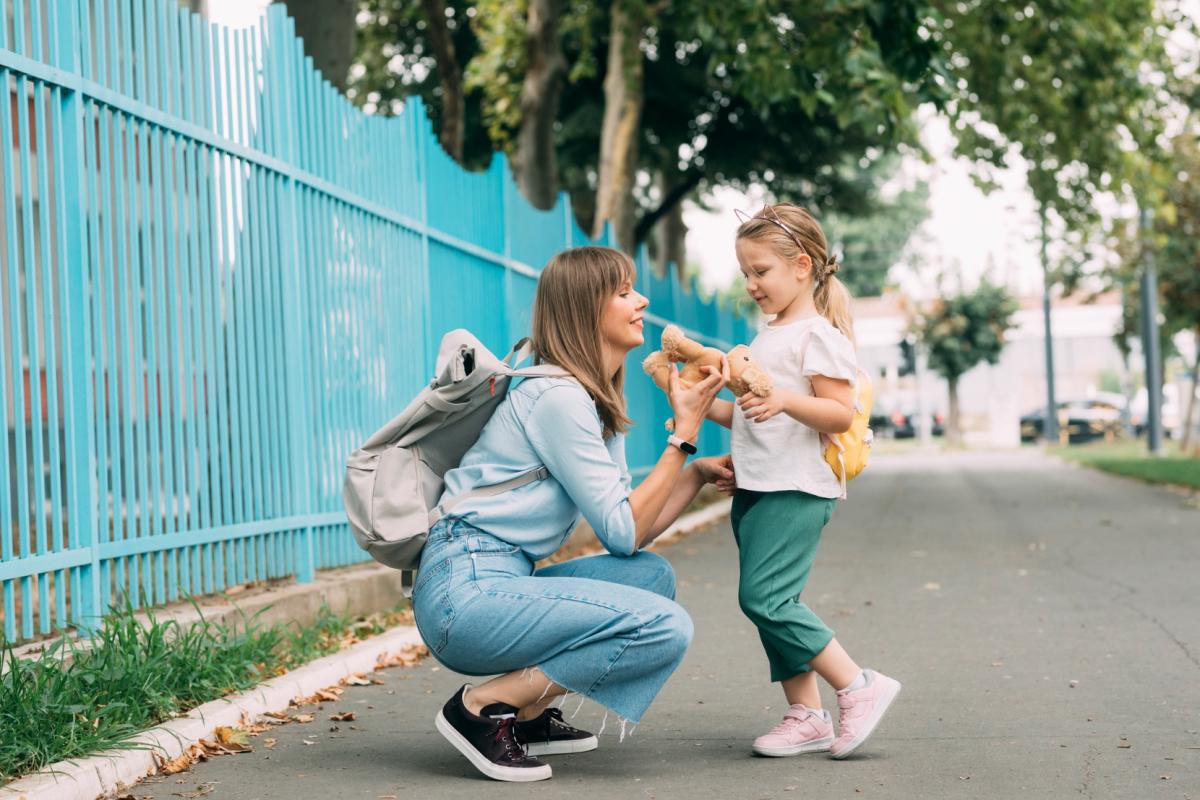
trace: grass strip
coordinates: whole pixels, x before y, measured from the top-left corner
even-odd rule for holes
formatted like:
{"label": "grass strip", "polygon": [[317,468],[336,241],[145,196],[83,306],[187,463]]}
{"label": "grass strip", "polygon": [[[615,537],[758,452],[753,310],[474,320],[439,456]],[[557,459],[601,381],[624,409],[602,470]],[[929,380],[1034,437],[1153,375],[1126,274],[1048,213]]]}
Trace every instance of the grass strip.
{"label": "grass strip", "polygon": [[1200,458],[1185,456],[1169,448],[1162,456],[1153,457],[1148,454],[1144,443],[1134,441],[1051,448],[1051,452],[1067,460],[1111,473],[1141,480],[1149,483],[1178,485],[1200,490]]}
{"label": "grass strip", "polygon": [[84,757],[102,750],[133,746],[128,739],[144,730],[212,700],[248,689],[263,681],[394,626],[405,619],[404,609],[350,620],[323,606],[313,624],[304,626],[260,625],[254,616],[226,626],[203,619],[183,626],[174,620],[158,621],[151,612],[140,621],[130,605],[114,610],[85,646],[77,639],[59,638],[36,658],[18,658],[11,643],[0,641],[0,660],[7,669],[0,678],[0,785],[59,761]]}

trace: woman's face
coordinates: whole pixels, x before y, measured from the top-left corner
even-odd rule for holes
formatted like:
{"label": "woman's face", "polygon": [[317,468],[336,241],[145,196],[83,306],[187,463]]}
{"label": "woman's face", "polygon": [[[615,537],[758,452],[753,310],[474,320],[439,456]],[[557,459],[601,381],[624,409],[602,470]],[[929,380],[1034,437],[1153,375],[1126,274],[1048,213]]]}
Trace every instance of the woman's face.
{"label": "woman's face", "polygon": [[647,298],[635,291],[630,281],[626,281],[615,294],[610,297],[601,313],[600,327],[602,339],[605,345],[622,355],[642,345],[644,341],[643,324],[643,313],[648,304]]}

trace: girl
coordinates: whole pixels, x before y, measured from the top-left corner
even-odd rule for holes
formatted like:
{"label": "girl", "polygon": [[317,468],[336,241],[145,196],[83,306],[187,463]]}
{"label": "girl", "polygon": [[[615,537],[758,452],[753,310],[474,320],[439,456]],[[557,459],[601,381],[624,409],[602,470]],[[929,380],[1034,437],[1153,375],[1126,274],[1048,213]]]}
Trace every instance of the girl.
{"label": "girl", "polygon": [[[533,309],[533,347],[538,362],[561,366],[573,377],[527,379],[508,393],[458,467],[447,472],[441,504],[474,488],[494,485],[544,464],[548,477],[508,492],[466,499],[429,531],[412,599],[416,623],[431,652],[451,670],[470,675],[501,675],[477,686],[462,686],[435,717],[437,730],[487,777],[510,782],[551,778],[551,768],[533,755],[579,752],[597,747],[597,737],[567,725],[549,702],[569,690],[590,697],[628,721],[637,722],[681,659],[692,637],[692,621],[675,600],[675,576],[668,561],[641,549],[672,523],[707,481],[730,487],[728,458],[697,459],[684,469],[687,453],[715,396],[729,376],[727,363],[690,389],[682,389],[673,370],[668,391],[676,428],[654,468],[632,492],[622,436],[629,425],[623,393],[624,365],[628,352],[642,344],[646,298],[633,290],[634,264],[621,252],[603,247],[582,247],[555,255],[540,274]],[[559,563],[535,571],[533,564],[560,549],[582,513],[609,554]]]}
{"label": "girl", "polygon": [[[754,741],[753,752],[769,757],[830,750],[832,758],[846,758],[869,737],[901,688],[899,682],[869,669],[860,669],[836,640],[832,631],[800,600],[824,525],[828,522],[843,488],[823,458],[821,434],[847,431],[853,417],[853,386],[857,373],[848,292],[836,277],[838,262],[828,256],[825,236],[815,219],[801,208],[781,203],[743,221],[737,232],[736,253],[749,292],[764,314],[774,316],[750,346],[755,360],[774,378],[776,389],[764,399],[748,393],[734,403],[717,400],[708,417],[732,429],[732,454],[737,486],[731,517],[739,554],[739,604],[757,628],[770,665],[771,680],[781,682],[789,707],[780,724]],[[839,714],[838,737],[834,738],[831,717],[822,708],[815,676],[819,675],[837,691]]]}

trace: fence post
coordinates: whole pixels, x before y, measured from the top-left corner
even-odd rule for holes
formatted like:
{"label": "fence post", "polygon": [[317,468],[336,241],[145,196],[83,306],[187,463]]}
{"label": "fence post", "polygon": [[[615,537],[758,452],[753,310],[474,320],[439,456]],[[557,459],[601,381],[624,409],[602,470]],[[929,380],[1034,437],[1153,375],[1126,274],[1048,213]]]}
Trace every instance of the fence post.
{"label": "fence post", "polygon": [[[84,101],[77,89],[62,88],[59,103],[59,127],[54,139],[59,174],[66,178],[57,188],[55,213],[60,223],[58,257],[63,323],[63,414],[67,484],[66,499],[70,548],[88,548],[90,560],[79,568],[78,592],[72,595],[72,617],[82,632],[94,629],[103,616],[103,595],[100,583],[97,456],[91,427],[96,417],[92,379],[88,263],[86,253],[86,232],[81,204],[87,192],[84,139]],[[82,75],[81,40],[76,0],[53,0],[57,5],[57,31],[60,66],[75,75]]]}
{"label": "fence post", "polygon": [[[317,494],[313,428],[313,398],[318,388],[312,384],[309,366],[310,351],[307,340],[309,327],[307,286],[302,253],[295,243],[303,233],[299,216],[298,187],[291,174],[284,176],[279,235],[283,316],[285,334],[288,438],[289,467],[292,471],[288,514],[297,516],[314,513],[311,502]],[[274,124],[286,132],[285,140],[280,142],[281,160],[295,167],[298,161],[297,127],[303,121],[296,119],[294,62],[290,45],[294,38],[293,23],[282,4],[274,4],[267,9],[269,58],[273,68],[273,101],[268,112],[275,115]],[[313,526],[307,523],[296,538],[294,557],[297,581],[303,583],[315,580],[316,557]]]}

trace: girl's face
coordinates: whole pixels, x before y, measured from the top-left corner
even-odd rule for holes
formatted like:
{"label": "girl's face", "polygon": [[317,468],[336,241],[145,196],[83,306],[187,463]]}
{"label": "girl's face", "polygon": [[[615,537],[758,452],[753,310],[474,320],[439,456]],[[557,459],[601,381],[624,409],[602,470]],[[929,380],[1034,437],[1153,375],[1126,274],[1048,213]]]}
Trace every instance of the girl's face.
{"label": "girl's face", "polygon": [[763,313],[769,315],[778,315],[790,307],[805,292],[812,295],[811,272],[811,260],[803,254],[794,262],[789,262],[768,245],[748,239],[739,239],[736,243],[736,256],[745,279],[747,293],[756,302]]}
{"label": "girl's face", "polygon": [[644,341],[643,326],[643,313],[648,304],[647,298],[635,291],[630,281],[625,281],[619,290],[610,297],[601,314],[600,326],[602,339],[605,345],[612,350],[622,355],[642,345]]}

